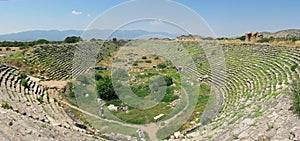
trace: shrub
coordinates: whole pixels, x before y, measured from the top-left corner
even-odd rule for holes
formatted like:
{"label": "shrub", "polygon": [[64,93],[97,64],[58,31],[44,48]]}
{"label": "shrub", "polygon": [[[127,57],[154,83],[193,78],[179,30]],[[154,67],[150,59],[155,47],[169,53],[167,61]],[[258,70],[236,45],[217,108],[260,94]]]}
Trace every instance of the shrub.
{"label": "shrub", "polygon": [[145,63],[152,63],[152,61],[150,60],[146,60]]}
{"label": "shrub", "polygon": [[300,38],[296,37],[291,37],[287,39],[293,42],[299,41],[300,39]]}
{"label": "shrub", "polygon": [[162,69],[167,67],[165,63],[161,63],[157,65],[157,67]]}
{"label": "shrub", "polygon": [[39,97],[40,98],[37,98],[38,101],[41,105],[44,101],[43,100],[43,97]]}
{"label": "shrub", "polygon": [[139,63],[135,62],[134,61],[133,66],[138,66],[138,64]]}
{"label": "shrub", "polygon": [[145,56],[143,56],[142,59],[147,59],[147,57]]}
{"label": "shrub", "polygon": [[157,56],[153,59],[158,60],[160,58]]}
{"label": "shrub", "polygon": [[291,88],[292,96],[293,104],[292,108],[294,111],[294,112],[300,116],[300,80],[298,79],[299,80],[294,80],[292,85]]}
{"label": "shrub", "polygon": [[21,72],[19,75],[20,79],[24,79],[28,76],[23,72]]}
{"label": "shrub", "polygon": [[21,85],[25,87],[26,88],[28,88],[28,83],[26,79],[21,79]]}
{"label": "shrub", "polygon": [[118,99],[118,97],[115,92],[114,89],[111,78],[107,76],[103,77],[99,82],[98,80],[97,86],[97,90],[98,96],[102,99],[107,101],[115,99]]}
{"label": "shrub", "polygon": [[95,80],[98,81],[102,78],[101,74],[97,73],[95,75]]}
{"label": "shrub", "polygon": [[2,103],[1,107],[5,109],[9,109],[10,107],[10,106],[7,102],[3,102],[5,103]]}
{"label": "shrub", "polygon": [[295,71],[298,66],[296,63],[295,65],[291,66],[291,71],[294,71],[295,73]]}
{"label": "shrub", "polygon": [[260,43],[261,43],[274,41],[274,38],[272,37],[270,38],[263,38],[259,40],[256,41]]}
{"label": "shrub", "polygon": [[167,86],[169,86],[173,84],[173,80],[172,77],[168,76],[164,76],[164,80],[165,80]]}
{"label": "shrub", "polygon": [[68,82],[67,85],[68,85],[69,95],[71,98],[75,98],[75,92],[73,90],[73,83],[72,82]]}
{"label": "shrub", "polygon": [[10,51],[12,49],[8,47],[7,46],[6,51]]}
{"label": "shrub", "polygon": [[236,38],[240,40],[242,41],[245,41],[246,37],[247,36],[243,36]]}

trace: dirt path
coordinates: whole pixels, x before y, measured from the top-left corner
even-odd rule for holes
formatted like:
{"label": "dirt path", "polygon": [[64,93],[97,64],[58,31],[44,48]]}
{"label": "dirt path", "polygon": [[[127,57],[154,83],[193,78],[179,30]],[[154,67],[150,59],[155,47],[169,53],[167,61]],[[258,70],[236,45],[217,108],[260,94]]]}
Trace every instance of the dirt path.
{"label": "dirt path", "polygon": [[[71,108],[79,111],[87,115],[95,118],[98,119],[113,123],[116,123],[121,125],[135,128],[140,129],[148,133],[150,140],[154,141],[158,140],[157,135],[156,137],[156,132],[160,129],[164,127],[164,126],[159,125],[156,123],[152,123],[144,125],[138,125],[126,123],[121,122],[113,120],[105,119],[104,119],[99,116],[86,111],[79,108],[64,101],[58,101],[62,104],[67,106]],[[187,108],[189,104],[188,96],[186,90],[182,88],[184,93],[187,100],[187,105],[184,107],[185,108],[171,118],[165,121],[166,125],[176,118],[177,117],[182,114],[183,114],[183,111],[185,111]]]}

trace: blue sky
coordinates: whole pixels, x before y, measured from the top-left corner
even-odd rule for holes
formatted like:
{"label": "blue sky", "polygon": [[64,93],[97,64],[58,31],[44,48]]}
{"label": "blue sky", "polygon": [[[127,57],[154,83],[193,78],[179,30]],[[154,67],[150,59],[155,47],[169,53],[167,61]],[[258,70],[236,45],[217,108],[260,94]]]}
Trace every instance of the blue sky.
{"label": "blue sky", "polygon": [[[249,1],[235,0],[176,0],[174,1],[184,5],[195,11],[198,14],[205,20],[217,36],[236,36],[241,35],[245,32],[250,31],[274,31],[293,28],[300,28],[300,0],[253,0]],[[85,29],[101,14],[105,13],[111,8],[124,2],[128,2],[124,0],[44,0],[0,0],[0,15],[1,19],[0,26],[0,34],[4,34],[30,30],[49,30],[56,29],[60,30],[75,29]],[[167,26],[154,27],[156,22],[154,20],[151,28],[148,24],[146,29],[142,27],[142,23],[138,24],[133,24],[127,28],[129,29],[141,29],[159,31],[177,32],[175,29],[166,27]],[[167,14],[169,9],[167,8],[158,10],[154,8],[152,12],[158,11],[162,14],[165,14],[174,18],[185,19],[186,15],[177,13],[181,11],[172,11],[173,14]],[[126,13],[120,13],[111,17],[110,21],[114,21],[125,17]],[[139,13],[147,13],[141,9],[125,9],[129,12],[141,11]],[[109,29],[110,25],[100,26],[107,29]],[[184,22],[193,22],[193,18]],[[202,33],[194,33],[198,35]]]}

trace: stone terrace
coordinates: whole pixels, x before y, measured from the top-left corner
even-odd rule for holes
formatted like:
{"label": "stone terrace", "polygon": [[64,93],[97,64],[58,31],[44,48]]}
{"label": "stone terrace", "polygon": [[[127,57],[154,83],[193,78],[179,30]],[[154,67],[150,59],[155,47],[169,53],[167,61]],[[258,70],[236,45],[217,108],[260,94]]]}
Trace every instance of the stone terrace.
{"label": "stone terrace", "polygon": [[[296,64],[300,66],[300,49],[292,47],[277,47],[265,45],[230,45],[220,45],[223,49],[225,57],[226,67],[226,78],[220,74],[211,74],[211,70],[208,62],[205,56],[213,56],[214,53],[207,55],[201,47],[196,45],[186,45],[186,49],[192,54],[194,59],[198,66],[199,76],[209,75],[208,83],[215,85],[218,90],[217,94],[223,96],[222,106],[217,115],[210,124],[204,126],[198,125],[196,131],[192,133],[186,134],[186,137],[196,140],[257,140],[260,138],[266,138],[274,140],[300,140],[300,120],[289,110],[291,106],[291,101],[289,98],[289,86],[295,78],[299,77],[299,67],[295,71],[291,71],[291,66]],[[218,64],[219,60],[215,58],[214,62]],[[226,82],[223,87],[222,82]]]}
{"label": "stone terrace", "polygon": [[40,85],[36,81],[32,80],[28,77],[24,78],[28,81],[28,87],[21,86],[20,72],[15,68],[1,64],[0,69],[0,104],[6,103],[10,106],[8,110],[0,108],[1,117],[0,123],[1,127],[0,132],[0,140],[56,140],[75,139],[73,140],[83,139],[81,140],[87,139],[91,140],[93,139],[91,135],[86,134],[86,130],[80,128],[75,125],[74,122],[66,113],[56,100],[48,96],[47,88],[45,88]]}

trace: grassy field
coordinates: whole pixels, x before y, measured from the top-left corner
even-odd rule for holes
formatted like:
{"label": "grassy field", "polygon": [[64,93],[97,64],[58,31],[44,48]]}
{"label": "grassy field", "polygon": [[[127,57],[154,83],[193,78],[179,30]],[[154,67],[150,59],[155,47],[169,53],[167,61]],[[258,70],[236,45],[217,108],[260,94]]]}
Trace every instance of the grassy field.
{"label": "grassy field", "polygon": [[[182,97],[182,92],[181,85],[182,81],[179,73],[174,69],[170,63],[164,62],[162,58],[155,56],[143,56],[138,62],[136,68],[141,67],[139,71],[133,69],[129,71],[130,77],[128,81],[130,86],[133,91],[138,97],[145,98],[149,97],[151,90],[149,86],[149,82],[150,78],[160,75],[161,76],[167,76],[172,78],[172,85],[167,86],[165,95],[161,102],[153,107],[146,109],[140,109],[132,107],[123,103],[121,100],[117,99],[105,101],[105,106],[104,110],[105,115],[105,119],[113,120],[121,122],[136,124],[146,124],[155,122],[154,117],[160,114],[164,114],[165,115],[158,120],[166,120],[171,118],[182,110],[186,103],[186,99]],[[76,99],[78,107],[96,115],[99,115],[99,105],[96,100],[98,96],[96,89],[96,84],[99,82],[95,78],[93,73],[92,73],[77,77],[77,79],[74,83],[76,94]],[[182,126],[181,131],[192,126],[191,121],[195,121],[198,124],[201,120],[201,115],[203,111],[208,100],[210,91],[210,87],[203,83],[199,87],[197,104],[194,108],[192,115],[189,119],[187,123]],[[96,121],[97,125],[95,127],[102,131],[108,132],[115,128],[108,129],[108,127],[117,127],[118,124],[101,121]],[[116,106],[123,107],[128,106],[128,111],[109,111],[106,107],[111,104]],[[96,71],[96,76],[102,78],[105,76],[110,76],[112,71]],[[159,70],[159,71],[151,67],[159,64],[160,63],[167,63],[167,68]],[[173,107],[169,105],[172,101],[181,99],[179,103]],[[91,122],[94,126],[95,119],[88,117],[87,121]],[[108,61],[114,60],[105,58],[100,62],[105,64],[105,60]],[[150,59],[152,63],[146,63],[145,60],[147,60]],[[73,99],[68,98],[71,103],[75,103]],[[136,81],[131,80],[134,75]],[[140,64],[149,64],[144,66]],[[179,93],[174,94],[175,91]],[[133,134],[133,132],[128,134]],[[192,91],[192,89],[188,91]]]}

